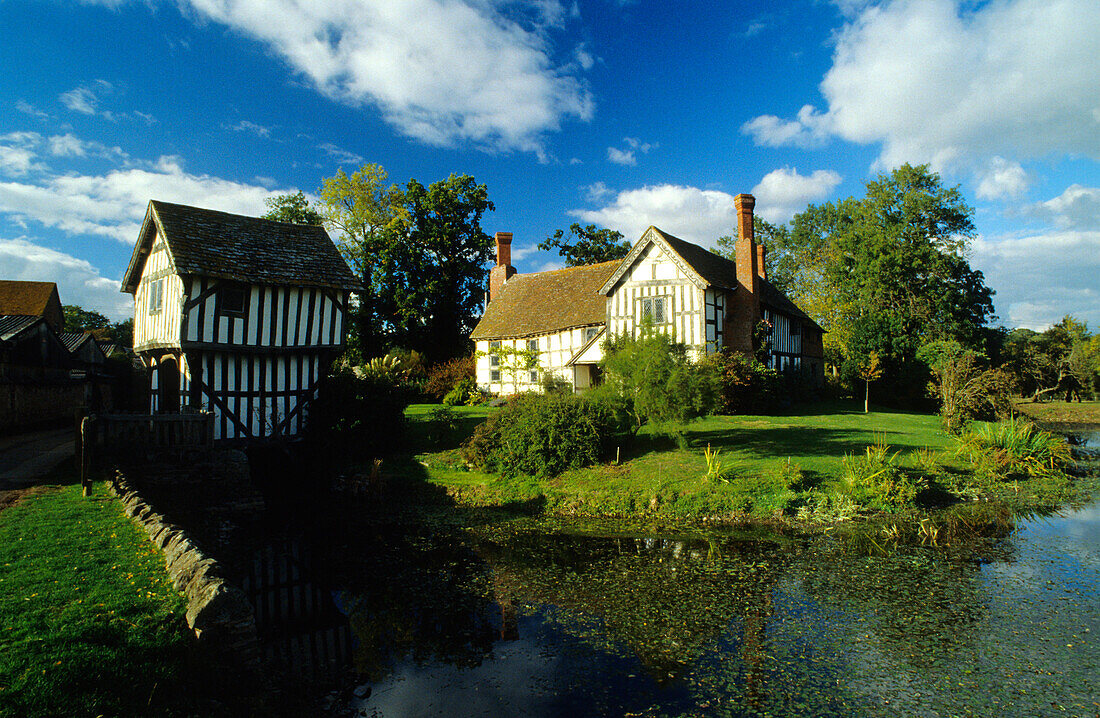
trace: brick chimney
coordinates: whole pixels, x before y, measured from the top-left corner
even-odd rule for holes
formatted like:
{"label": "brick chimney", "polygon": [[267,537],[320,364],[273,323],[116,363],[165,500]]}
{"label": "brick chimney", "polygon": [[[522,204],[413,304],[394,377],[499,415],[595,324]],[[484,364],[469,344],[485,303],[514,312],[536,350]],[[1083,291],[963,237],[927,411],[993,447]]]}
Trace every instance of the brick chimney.
{"label": "brick chimney", "polygon": [[755,200],[751,194],[738,194],[735,198],[735,207],[738,220],[738,235],[735,247],[736,272],[738,283],[750,293],[756,294],[756,279],[758,275],[758,254],[754,239],[753,212]]}
{"label": "brick chimney", "polygon": [[767,278],[765,263],[766,250],[766,246],[761,244],[756,245],[757,253],[757,273],[760,278],[766,280]]}
{"label": "brick chimney", "polygon": [[735,245],[736,277],[738,285],[731,298],[725,339],[727,346],[736,351],[752,355],[754,350],[752,342],[754,328],[760,320],[759,279],[764,277],[764,248],[755,245],[753,221],[754,197],[749,194],[739,194],[734,198],[738,222],[738,235]]}
{"label": "brick chimney", "polygon": [[497,232],[495,236],[497,263],[489,272],[489,302],[493,299],[507,280],[516,274],[516,270],[510,263],[511,252],[510,248],[513,235],[509,232]]}

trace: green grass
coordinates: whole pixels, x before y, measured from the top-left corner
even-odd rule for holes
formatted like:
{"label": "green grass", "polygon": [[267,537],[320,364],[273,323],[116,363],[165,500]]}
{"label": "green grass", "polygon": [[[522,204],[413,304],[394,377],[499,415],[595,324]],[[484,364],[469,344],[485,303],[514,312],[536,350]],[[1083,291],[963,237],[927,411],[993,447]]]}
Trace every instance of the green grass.
{"label": "green grass", "polygon": [[[823,404],[797,408],[798,412],[769,416],[711,416],[688,425],[680,442],[645,428],[633,441],[621,448],[619,463],[574,470],[550,479],[519,477],[509,479],[466,469],[455,448],[489,410],[482,408],[463,408],[455,413],[465,425],[445,442],[439,442],[417,455],[420,476],[466,505],[494,505],[543,499],[551,512],[566,514],[661,515],[671,518],[685,518],[741,512],[768,517],[796,502],[800,492],[835,481],[844,471],[844,455],[861,455],[869,444],[886,442],[902,467],[917,466],[920,452],[935,452],[949,469],[956,461],[947,451],[954,443],[940,428],[938,417],[928,414],[879,411],[867,414],[848,404]],[[422,405],[410,409],[409,416],[415,436],[427,436],[432,406]],[[717,449],[723,480],[707,479],[706,447]]]}
{"label": "green grass", "polygon": [[64,715],[69,716],[172,714],[190,702],[184,684],[192,658],[184,618],[184,601],[173,589],[164,569],[164,559],[142,531],[123,515],[120,505],[99,484],[91,497],[83,498],[79,486],[49,487],[0,513],[0,716]]}
{"label": "green grass", "polygon": [[1060,400],[1038,403],[1034,403],[1029,400],[1018,401],[1015,406],[1016,410],[1045,425],[1087,424],[1100,426],[1100,401],[1066,402]]}

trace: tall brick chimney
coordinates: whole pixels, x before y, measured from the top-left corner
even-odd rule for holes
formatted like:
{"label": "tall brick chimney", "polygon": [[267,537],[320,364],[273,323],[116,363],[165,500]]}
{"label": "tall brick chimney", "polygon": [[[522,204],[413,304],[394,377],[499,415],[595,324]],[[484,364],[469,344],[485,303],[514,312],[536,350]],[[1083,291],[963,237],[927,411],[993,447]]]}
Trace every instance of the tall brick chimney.
{"label": "tall brick chimney", "polygon": [[766,246],[761,244],[756,244],[757,254],[757,275],[762,279],[767,279],[765,263],[766,250]]}
{"label": "tall brick chimney", "polygon": [[756,286],[758,256],[754,238],[753,213],[755,198],[749,194],[738,194],[735,198],[735,206],[738,222],[738,235],[735,247],[736,273],[739,284],[751,293],[756,294]]}
{"label": "tall brick chimney", "polygon": [[489,301],[493,299],[507,280],[516,274],[516,270],[510,263],[510,247],[513,235],[509,232],[497,232],[495,236],[497,263],[489,272]]}
{"label": "tall brick chimney", "polygon": [[731,298],[729,319],[726,328],[726,342],[733,350],[752,355],[754,349],[752,341],[753,331],[760,318],[759,279],[765,276],[763,247],[757,247],[754,240],[753,215],[755,200],[751,194],[739,194],[734,198],[738,222],[738,235],[735,245],[736,278],[739,285]]}

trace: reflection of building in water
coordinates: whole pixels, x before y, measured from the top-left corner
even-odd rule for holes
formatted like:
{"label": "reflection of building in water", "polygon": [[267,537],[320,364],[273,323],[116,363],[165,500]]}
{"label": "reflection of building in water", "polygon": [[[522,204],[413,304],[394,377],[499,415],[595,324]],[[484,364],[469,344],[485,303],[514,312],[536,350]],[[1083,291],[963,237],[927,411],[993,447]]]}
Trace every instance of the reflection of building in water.
{"label": "reflection of building in water", "polygon": [[322,585],[319,581],[311,552],[298,540],[289,539],[265,545],[255,553],[242,579],[243,588],[254,607],[262,655],[266,664],[290,675],[312,681],[337,679],[352,663],[354,636],[340,602],[340,596]]}
{"label": "reflection of building in water", "polygon": [[[587,641],[603,642],[597,648],[613,651],[616,644],[629,646],[659,683],[681,676],[693,661],[717,641],[739,634],[746,695],[751,700],[763,689],[764,663],[767,658],[767,621],[772,611],[772,590],[783,569],[795,555],[769,542],[714,541],[655,538],[619,538],[519,534],[501,542],[482,542],[477,549],[493,568],[495,599],[506,619],[515,621],[516,605],[550,605],[562,610],[553,614],[562,627]],[[590,631],[592,619],[601,623],[601,631]]]}

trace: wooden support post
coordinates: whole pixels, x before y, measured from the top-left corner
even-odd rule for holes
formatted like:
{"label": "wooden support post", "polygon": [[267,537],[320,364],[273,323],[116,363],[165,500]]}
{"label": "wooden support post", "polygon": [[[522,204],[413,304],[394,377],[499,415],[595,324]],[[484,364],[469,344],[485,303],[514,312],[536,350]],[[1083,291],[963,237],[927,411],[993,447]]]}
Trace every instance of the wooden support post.
{"label": "wooden support post", "polygon": [[93,448],[95,441],[92,435],[92,429],[94,418],[86,416],[81,419],[80,430],[81,439],[80,444],[81,449],[80,458],[80,476],[83,496],[88,497],[91,492],[91,464]]}

